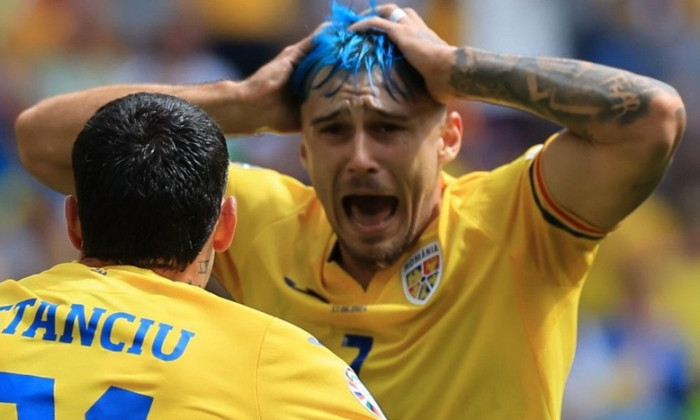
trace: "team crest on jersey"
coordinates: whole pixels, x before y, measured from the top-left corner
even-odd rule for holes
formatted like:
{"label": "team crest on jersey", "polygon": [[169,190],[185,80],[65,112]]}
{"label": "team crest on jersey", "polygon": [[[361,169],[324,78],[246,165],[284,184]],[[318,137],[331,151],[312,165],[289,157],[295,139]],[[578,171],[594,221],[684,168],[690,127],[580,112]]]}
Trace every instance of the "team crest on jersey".
{"label": "team crest on jersey", "polygon": [[352,368],[347,367],[345,371],[345,378],[349,388],[352,393],[359,402],[379,419],[386,419],[386,418],[371,394],[360,380]]}
{"label": "team crest on jersey", "polygon": [[407,299],[412,303],[421,305],[426,303],[434,293],[440,282],[442,275],[443,264],[441,250],[438,242],[434,241],[424,246],[409,258],[404,264],[402,268],[402,284]]}

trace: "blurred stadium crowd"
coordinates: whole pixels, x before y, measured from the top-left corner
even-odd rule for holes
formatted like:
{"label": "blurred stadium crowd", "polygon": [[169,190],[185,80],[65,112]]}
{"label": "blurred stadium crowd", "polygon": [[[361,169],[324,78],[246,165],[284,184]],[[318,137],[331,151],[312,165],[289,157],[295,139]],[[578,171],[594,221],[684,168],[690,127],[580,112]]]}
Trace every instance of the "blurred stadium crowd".
{"label": "blurred stadium crowd", "polygon": [[[605,240],[582,298],[578,348],[564,403],[564,420],[603,420],[700,419],[700,0],[395,0],[399,5],[414,7],[441,36],[452,44],[469,44],[515,54],[568,56],[612,65],[661,79],[676,87],[685,100],[688,113],[688,128],[676,160],[657,193]],[[17,156],[12,126],[18,113],[43,97],[102,84],[131,82],[196,83],[226,78],[237,79],[247,76],[286,45],[308,34],[327,14],[329,0],[1,0],[0,5],[0,278],[19,278],[77,256],[64,235],[63,197],[38,184],[22,169]],[[489,169],[518,156],[531,144],[543,141],[556,127],[520,112],[466,102],[455,104],[465,119],[465,138],[460,160],[449,169],[456,172]],[[282,136],[265,135],[229,141],[232,159],[274,168],[306,180],[298,158],[298,138],[293,135]],[[357,7],[366,7],[367,0],[353,0]]]}

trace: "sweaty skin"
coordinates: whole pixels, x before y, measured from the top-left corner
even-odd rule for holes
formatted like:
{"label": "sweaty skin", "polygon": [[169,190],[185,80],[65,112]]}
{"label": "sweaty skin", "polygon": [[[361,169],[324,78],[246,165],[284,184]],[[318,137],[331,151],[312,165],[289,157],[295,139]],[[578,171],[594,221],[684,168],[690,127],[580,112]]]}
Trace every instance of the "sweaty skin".
{"label": "sweaty skin", "polygon": [[340,82],[313,91],[302,107],[302,158],[317,193],[326,210],[328,218],[338,236],[341,265],[361,283],[366,286],[375,271],[392,263],[419,235],[439,209],[441,190],[439,183],[439,173],[443,165],[454,158],[458,150],[461,133],[461,122],[456,114],[446,112],[445,107],[437,103],[426,94],[413,95],[411,100],[393,98],[382,86],[381,77],[375,77],[371,85],[365,74],[356,85],[352,78],[348,79],[333,96],[326,96],[327,89],[335,89]]}

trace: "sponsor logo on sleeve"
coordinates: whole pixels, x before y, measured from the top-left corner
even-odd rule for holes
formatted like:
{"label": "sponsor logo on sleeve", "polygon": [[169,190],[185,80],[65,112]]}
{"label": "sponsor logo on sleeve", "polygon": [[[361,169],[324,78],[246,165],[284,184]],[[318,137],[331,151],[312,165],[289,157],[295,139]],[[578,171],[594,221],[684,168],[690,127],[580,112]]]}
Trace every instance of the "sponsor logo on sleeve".
{"label": "sponsor logo on sleeve", "polygon": [[386,419],[383,413],[374,399],[352,368],[347,367],[345,371],[345,378],[350,390],[357,400],[369,411],[380,419]]}

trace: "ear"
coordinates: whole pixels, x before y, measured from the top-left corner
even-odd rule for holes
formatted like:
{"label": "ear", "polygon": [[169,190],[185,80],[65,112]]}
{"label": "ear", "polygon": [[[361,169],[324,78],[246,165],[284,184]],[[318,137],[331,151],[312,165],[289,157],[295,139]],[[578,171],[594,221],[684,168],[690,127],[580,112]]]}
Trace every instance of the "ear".
{"label": "ear", "polygon": [[213,234],[213,247],[216,252],[222,252],[228,249],[233,239],[237,222],[236,201],[232,195],[223,199],[219,218]]}
{"label": "ear", "polygon": [[78,203],[76,198],[72,195],[68,195],[65,200],[64,206],[65,216],[67,227],[67,231],[69,239],[74,248],[79,251],[82,251],[82,230],[79,218],[78,209]]}
{"label": "ear", "polygon": [[450,111],[445,118],[444,130],[442,134],[442,143],[439,152],[439,162],[443,165],[450,162],[455,159],[461,147],[462,142],[463,126],[461,116],[457,111]]}
{"label": "ear", "polygon": [[300,143],[300,151],[301,163],[304,168],[308,171],[307,162],[307,147],[304,140],[302,139]]}

